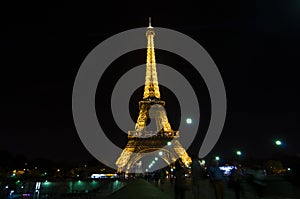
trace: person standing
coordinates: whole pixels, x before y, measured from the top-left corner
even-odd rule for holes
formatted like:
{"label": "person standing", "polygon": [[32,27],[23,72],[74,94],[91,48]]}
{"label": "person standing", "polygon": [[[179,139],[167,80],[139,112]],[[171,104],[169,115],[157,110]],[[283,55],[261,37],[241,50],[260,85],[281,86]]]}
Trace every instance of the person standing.
{"label": "person standing", "polygon": [[212,183],[214,187],[216,198],[217,199],[224,199],[224,180],[223,173],[219,168],[219,162],[217,160],[213,160],[212,163],[212,164],[209,168],[208,172]]}
{"label": "person standing", "polygon": [[186,170],[185,169],[182,165],[180,158],[175,161],[175,167],[174,174],[175,178],[174,185],[174,195],[175,199],[184,199],[185,197],[186,186],[185,177]]}
{"label": "person standing", "polygon": [[157,171],[154,173],[154,177],[155,185],[158,186],[160,178],[160,173],[161,172]]}
{"label": "person standing", "polygon": [[161,191],[164,191],[164,187],[166,176],[166,174],[163,168],[161,169],[160,170],[160,176],[159,183]]}
{"label": "person standing", "polygon": [[229,177],[229,187],[233,189],[235,193],[235,197],[236,199],[240,199],[241,193],[241,192],[244,193],[243,190],[243,186],[242,188],[241,182],[243,177],[243,173],[241,165],[239,165],[235,167],[237,168],[232,169],[230,174]]}
{"label": "person standing", "polygon": [[195,199],[200,199],[201,182],[202,183],[204,181],[206,173],[204,168],[201,165],[197,156],[193,155],[192,156],[192,160],[191,169],[192,181],[193,189],[192,187],[194,198]]}
{"label": "person standing", "polygon": [[253,183],[257,191],[257,194],[259,198],[262,198],[264,194],[264,191],[266,186],[265,179],[265,175],[264,170],[259,167],[256,167],[254,171],[253,179]]}

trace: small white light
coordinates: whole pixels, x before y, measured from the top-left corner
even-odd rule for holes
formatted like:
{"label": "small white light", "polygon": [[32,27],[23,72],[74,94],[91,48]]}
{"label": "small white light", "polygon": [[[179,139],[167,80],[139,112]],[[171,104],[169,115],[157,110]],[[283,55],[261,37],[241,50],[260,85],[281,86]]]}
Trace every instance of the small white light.
{"label": "small white light", "polygon": [[163,152],[161,150],[158,154],[160,155],[158,156],[162,156],[163,154]]}
{"label": "small white light", "polygon": [[191,118],[187,118],[186,121],[187,124],[192,124],[192,119]]}
{"label": "small white light", "polygon": [[170,146],[173,144],[169,141],[168,143],[167,141],[167,145]]}

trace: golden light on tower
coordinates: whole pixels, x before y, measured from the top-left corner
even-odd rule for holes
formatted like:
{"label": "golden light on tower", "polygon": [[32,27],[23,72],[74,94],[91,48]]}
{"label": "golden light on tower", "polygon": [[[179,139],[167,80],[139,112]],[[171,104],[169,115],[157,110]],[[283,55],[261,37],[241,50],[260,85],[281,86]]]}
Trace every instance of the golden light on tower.
{"label": "golden light on tower", "polygon": [[[137,161],[146,156],[148,152],[153,152],[158,151],[159,157],[163,159],[166,163],[170,164],[180,158],[187,167],[191,163],[191,159],[177,138],[179,137],[179,132],[172,130],[171,126],[168,120],[166,112],[164,108],[165,102],[160,99],[160,94],[157,75],[155,54],[154,47],[154,39],[155,33],[154,29],[151,25],[151,18],[149,18],[149,25],[146,30],[147,44],[146,74],[145,79],[145,84],[143,98],[139,103],[139,115],[135,127],[135,131],[128,131],[128,142],[120,156],[117,160],[116,163],[119,172],[122,171],[128,172],[134,165]],[[154,126],[147,126],[147,121],[153,121]]]}
{"label": "golden light on tower", "polygon": [[151,25],[151,18],[149,18],[149,25],[146,32],[146,36],[148,41],[147,48],[146,73],[145,82],[144,94],[143,99],[152,98],[156,97],[154,98],[160,99],[160,93],[158,83],[157,73],[156,68],[156,64],[154,48],[154,38],[155,34],[154,29]]}

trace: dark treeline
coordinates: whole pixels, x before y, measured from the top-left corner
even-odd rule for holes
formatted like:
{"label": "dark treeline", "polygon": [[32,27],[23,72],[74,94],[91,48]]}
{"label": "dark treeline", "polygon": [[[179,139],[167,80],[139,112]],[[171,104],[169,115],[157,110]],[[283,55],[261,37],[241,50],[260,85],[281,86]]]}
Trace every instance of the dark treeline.
{"label": "dark treeline", "polygon": [[60,168],[63,169],[70,169],[76,167],[87,165],[90,167],[101,166],[101,167],[105,167],[105,165],[96,160],[97,159],[92,158],[88,161],[83,162],[79,160],[77,161],[63,160],[65,161],[55,161],[41,157],[35,158],[29,158],[25,155],[24,154],[20,154],[14,155],[9,152],[4,150],[0,150],[0,168],[5,170],[24,169],[24,168],[29,169],[39,168],[46,169]]}

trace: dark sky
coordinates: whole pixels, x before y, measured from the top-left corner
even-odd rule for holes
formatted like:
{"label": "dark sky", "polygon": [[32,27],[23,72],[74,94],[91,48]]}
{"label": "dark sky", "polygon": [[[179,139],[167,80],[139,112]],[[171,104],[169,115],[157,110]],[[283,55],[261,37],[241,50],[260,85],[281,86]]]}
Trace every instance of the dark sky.
{"label": "dark sky", "polygon": [[[223,78],[227,93],[228,111],[224,130],[212,153],[229,156],[238,148],[243,150],[249,156],[269,157],[274,151],[272,140],[278,138],[285,142],[284,149],[288,154],[293,155],[300,152],[298,145],[299,135],[299,86],[298,77],[300,36],[300,3],[296,1],[282,3],[259,1],[249,3],[231,2],[212,2],[198,5],[185,5],[178,4],[171,7],[155,4],[153,9],[148,9],[144,6],[121,5],[117,7],[73,4],[53,5],[42,5],[38,8],[29,5],[13,6],[3,13],[0,37],[1,75],[1,123],[0,127],[1,139],[0,150],[6,150],[14,154],[23,154],[28,157],[42,157],[57,160],[89,160],[91,156],[80,141],[73,123],[71,102],[73,85],[77,71],[88,53],[106,38],[128,29],[147,26],[148,17],[152,16],[153,26],[169,28],[179,31],[193,38],[206,49],[217,65]],[[128,66],[144,63],[146,51],[137,51],[115,61]],[[182,63],[176,55],[161,52],[156,59],[168,64]],[[190,83],[195,85],[202,80],[189,76]],[[165,90],[166,102],[172,104],[167,98],[173,94]],[[125,144],[121,140],[117,140],[121,146]],[[133,58],[142,55],[140,60]],[[97,98],[103,94],[97,93]],[[202,106],[208,105],[204,101]],[[206,115],[209,116],[209,108]]]}

